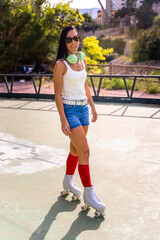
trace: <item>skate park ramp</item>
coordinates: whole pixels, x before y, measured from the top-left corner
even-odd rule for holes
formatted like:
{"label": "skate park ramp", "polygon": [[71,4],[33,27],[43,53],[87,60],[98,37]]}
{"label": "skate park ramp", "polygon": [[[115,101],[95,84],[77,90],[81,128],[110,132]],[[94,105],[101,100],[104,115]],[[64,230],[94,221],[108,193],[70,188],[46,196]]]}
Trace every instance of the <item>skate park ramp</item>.
{"label": "skate park ramp", "polygon": [[[0,240],[75,240],[101,239],[110,240],[160,240],[160,234],[160,112],[160,108],[156,106],[116,104],[95,104],[99,115],[97,122],[89,125],[88,140],[90,147],[90,164],[92,183],[95,187],[96,194],[106,205],[107,213],[105,218],[95,218],[93,208],[86,212],[80,211],[83,203],[71,201],[71,194],[64,197],[60,196],[65,169],[65,163],[69,149],[69,138],[62,134],[58,112],[54,101],[16,100],[0,99],[0,106],[0,227]],[[77,169],[73,181],[83,189],[79,177]]]}

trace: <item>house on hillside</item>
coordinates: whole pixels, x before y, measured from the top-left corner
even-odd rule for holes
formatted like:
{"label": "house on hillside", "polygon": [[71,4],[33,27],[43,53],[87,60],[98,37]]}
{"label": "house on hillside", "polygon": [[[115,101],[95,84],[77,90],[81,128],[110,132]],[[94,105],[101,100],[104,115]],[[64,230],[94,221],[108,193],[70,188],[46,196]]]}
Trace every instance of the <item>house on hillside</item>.
{"label": "house on hillside", "polygon": [[155,4],[155,2],[152,6],[152,8],[156,13],[160,14],[160,3]]}
{"label": "house on hillside", "polygon": [[105,24],[105,20],[104,15],[102,10],[98,10],[97,14],[97,18],[95,20],[96,23],[100,25],[104,25]]}

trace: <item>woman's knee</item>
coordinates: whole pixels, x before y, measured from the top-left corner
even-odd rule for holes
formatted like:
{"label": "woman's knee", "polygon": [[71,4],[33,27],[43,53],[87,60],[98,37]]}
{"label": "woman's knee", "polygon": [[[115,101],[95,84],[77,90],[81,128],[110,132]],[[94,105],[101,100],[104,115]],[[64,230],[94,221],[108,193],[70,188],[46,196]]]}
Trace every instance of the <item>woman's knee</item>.
{"label": "woman's knee", "polygon": [[73,155],[78,156],[78,152],[76,148],[72,143],[71,141],[70,146],[70,153]]}
{"label": "woman's knee", "polygon": [[90,154],[90,152],[89,147],[86,147],[82,149],[79,151],[79,154],[80,158],[87,159],[88,161]]}

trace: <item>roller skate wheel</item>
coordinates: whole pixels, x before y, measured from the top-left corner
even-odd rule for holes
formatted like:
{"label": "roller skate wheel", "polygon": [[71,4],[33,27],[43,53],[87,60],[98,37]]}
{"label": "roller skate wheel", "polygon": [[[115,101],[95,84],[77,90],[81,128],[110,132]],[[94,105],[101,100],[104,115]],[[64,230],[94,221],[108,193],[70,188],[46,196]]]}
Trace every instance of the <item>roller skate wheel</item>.
{"label": "roller skate wheel", "polygon": [[95,217],[99,217],[101,214],[101,212],[97,211],[95,211],[94,215]]}
{"label": "roller skate wheel", "polygon": [[64,191],[61,191],[61,194],[62,196],[66,195],[66,190],[62,190]]}
{"label": "roller skate wheel", "polygon": [[72,198],[73,201],[75,201],[79,198],[75,195],[73,195]]}
{"label": "roller skate wheel", "polygon": [[85,205],[81,207],[82,212],[83,211],[86,211],[88,207],[88,205]]}

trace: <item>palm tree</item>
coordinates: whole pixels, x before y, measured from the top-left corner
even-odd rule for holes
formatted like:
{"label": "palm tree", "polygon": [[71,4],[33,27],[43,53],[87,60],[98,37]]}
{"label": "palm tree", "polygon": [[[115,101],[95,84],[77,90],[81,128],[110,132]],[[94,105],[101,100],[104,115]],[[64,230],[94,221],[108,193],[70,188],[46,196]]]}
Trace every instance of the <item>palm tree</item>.
{"label": "palm tree", "polygon": [[103,6],[103,5],[100,0],[98,0],[98,1],[101,6],[104,16],[105,21],[107,24],[107,21],[109,18],[108,14],[106,10]]}

